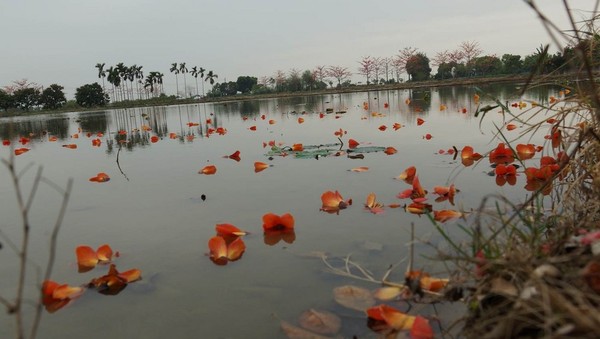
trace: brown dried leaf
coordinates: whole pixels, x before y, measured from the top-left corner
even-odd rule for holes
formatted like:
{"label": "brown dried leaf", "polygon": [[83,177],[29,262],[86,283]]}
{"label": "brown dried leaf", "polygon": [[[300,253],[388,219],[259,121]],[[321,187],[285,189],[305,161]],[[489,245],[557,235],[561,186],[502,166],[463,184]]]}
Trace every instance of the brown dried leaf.
{"label": "brown dried leaf", "polygon": [[280,325],[286,336],[290,339],[327,339],[330,337],[325,337],[317,334],[295,326],[287,322],[282,320]]}
{"label": "brown dried leaf", "polygon": [[306,329],[317,333],[324,334],[335,334],[340,330],[341,326],[341,319],[336,315],[330,312],[311,309],[304,312],[300,315],[299,322],[302,327]]}
{"label": "brown dried leaf", "polygon": [[370,307],[375,305],[376,302],[370,291],[366,289],[350,285],[347,285],[334,288],[334,297],[335,301],[344,306],[348,308],[360,311],[364,311]]}

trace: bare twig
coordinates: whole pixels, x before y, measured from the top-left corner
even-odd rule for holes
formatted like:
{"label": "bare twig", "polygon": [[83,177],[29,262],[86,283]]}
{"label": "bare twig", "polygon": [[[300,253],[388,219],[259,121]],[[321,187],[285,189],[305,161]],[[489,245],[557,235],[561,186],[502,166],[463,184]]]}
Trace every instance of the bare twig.
{"label": "bare twig", "polygon": [[[56,253],[58,234],[64,218],[73,183],[73,179],[69,179],[63,195],[63,199],[60,210],[51,235],[50,244],[49,256],[43,281],[49,280],[51,275]],[[40,299],[37,305],[33,323],[31,328],[30,337],[32,339],[36,337],[37,331],[41,317],[42,311],[42,301],[43,295],[40,291]],[[41,292],[41,285],[40,290]]]}

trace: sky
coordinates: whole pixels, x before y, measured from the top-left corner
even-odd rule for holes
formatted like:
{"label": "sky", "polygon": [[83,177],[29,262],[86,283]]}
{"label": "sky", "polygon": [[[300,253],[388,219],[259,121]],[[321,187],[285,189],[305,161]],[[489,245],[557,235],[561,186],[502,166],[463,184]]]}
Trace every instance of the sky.
{"label": "sky", "polygon": [[[522,0],[276,0],[0,0],[0,88],[9,85],[15,80],[26,79],[45,86],[55,83],[65,87],[67,99],[72,99],[76,88],[87,83],[100,82],[95,64],[106,63],[106,68],[119,63],[143,65],[143,72],[158,71],[164,73],[165,88],[169,95],[175,93],[175,77],[169,70],[171,64],[185,62],[188,68],[199,66],[218,74],[218,81],[235,81],[239,75],[272,76],[278,70],[312,70],[318,65],[347,67],[352,72],[357,72],[359,60],[366,56],[391,57],[404,47],[415,47],[432,58],[437,52],[456,49],[462,41],[477,41],[485,55],[518,54],[524,56],[532,53],[542,44],[551,43],[551,39],[533,10]],[[561,29],[570,29],[562,0],[537,0],[536,5]],[[597,0],[569,0],[576,19],[589,16]],[[352,81],[361,81],[360,76],[354,75]],[[193,82],[188,74],[188,86]],[[550,51],[558,51],[554,45]]]}

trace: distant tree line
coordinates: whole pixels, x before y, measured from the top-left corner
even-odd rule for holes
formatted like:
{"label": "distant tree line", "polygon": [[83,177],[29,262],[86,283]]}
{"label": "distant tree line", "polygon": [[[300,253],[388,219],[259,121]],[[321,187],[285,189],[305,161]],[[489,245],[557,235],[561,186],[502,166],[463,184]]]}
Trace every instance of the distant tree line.
{"label": "distant tree line", "polygon": [[6,86],[0,90],[0,110],[7,110],[15,108],[27,111],[35,107],[41,107],[51,110],[61,108],[67,101],[63,91],[64,87],[57,84],[53,84],[44,89],[43,87],[35,83],[24,80],[14,81],[12,85]]}

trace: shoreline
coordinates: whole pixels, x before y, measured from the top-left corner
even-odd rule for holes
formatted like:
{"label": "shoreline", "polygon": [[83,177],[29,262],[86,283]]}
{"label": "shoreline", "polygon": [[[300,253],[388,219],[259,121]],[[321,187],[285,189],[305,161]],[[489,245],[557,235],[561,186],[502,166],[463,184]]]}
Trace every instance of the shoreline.
{"label": "shoreline", "polygon": [[[373,92],[391,90],[398,90],[462,86],[486,85],[506,83],[525,83],[531,75],[509,75],[505,76],[484,78],[466,78],[422,81],[418,82],[407,82],[379,85],[356,85],[340,88],[330,88],[322,90],[305,91],[239,95],[219,97],[207,97],[200,99],[175,99],[171,97],[124,101],[110,104],[104,107],[85,108],[81,107],[75,108],[71,107],[54,110],[45,110],[23,111],[17,110],[0,113],[0,118],[47,114],[83,112],[96,112],[115,109],[123,109],[139,107],[153,107],[208,103],[225,103],[229,102],[279,98],[337,94],[361,92]],[[531,83],[540,84],[565,82],[579,80],[576,74],[561,74],[559,75],[550,75],[536,76],[531,79]]]}

